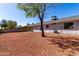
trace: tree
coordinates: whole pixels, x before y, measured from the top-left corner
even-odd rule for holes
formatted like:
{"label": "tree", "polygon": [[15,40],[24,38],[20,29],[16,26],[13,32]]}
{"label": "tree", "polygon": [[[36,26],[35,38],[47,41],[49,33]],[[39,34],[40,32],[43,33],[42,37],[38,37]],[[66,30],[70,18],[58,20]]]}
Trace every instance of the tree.
{"label": "tree", "polygon": [[34,3],[36,4],[30,3],[28,3],[24,4],[26,3],[22,4],[24,3],[20,3],[17,5],[19,9],[24,10],[26,12],[26,16],[29,17],[33,17],[37,16],[40,20],[41,25],[42,37],[45,37],[43,26],[44,16],[45,18],[45,13],[48,8],[52,6],[52,4],[40,3]]}
{"label": "tree", "polygon": [[17,26],[17,28],[22,28],[22,25],[18,25],[20,26]]}
{"label": "tree", "polygon": [[29,22],[28,24],[27,22],[27,26],[30,26]]}
{"label": "tree", "polygon": [[11,20],[7,20],[9,21],[3,19],[0,24],[2,30],[3,29],[11,29],[16,28],[17,24],[17,22]]}
{"label": "tree", "polygon": [[7,21],[4,19],[3,19],[0,24],[1,28],[2,29],[6,29],[7,25]]}
{"label": "tree", "polygon": [[7,29],[12,29],[16,28],[17,24],[17,22],[10,20],[8,20],[7,25]]}
{"label": "tree", "polygon": [[30,24],[33,25],[34,25],[34,23]]}

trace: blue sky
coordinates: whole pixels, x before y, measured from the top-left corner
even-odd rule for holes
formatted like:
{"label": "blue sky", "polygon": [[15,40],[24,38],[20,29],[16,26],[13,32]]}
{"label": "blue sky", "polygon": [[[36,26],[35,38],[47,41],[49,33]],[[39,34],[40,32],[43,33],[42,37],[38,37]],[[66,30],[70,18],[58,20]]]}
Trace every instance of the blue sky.
{"label": "blue sky", "polygon": [[[15,3],[0,3],[0,22],[2,19],[11,20],[17,21],[18,25],[20,25],[20,24],[24,26],[25,25],[28,23],[35,23],[39,22],[39,19],[37,17],[33,18],[26,18],[25,16],[25,12],[21,10],[17,9],[16,5],[18,4]],[[51,16],[57,16],[58,18],[62,18],[72,16],[79,15],[79,4],[74,3],[76,4],[72,3],[74,4],[64,3],[66,4],[61,4],[51,8],[46,11],[47,15],[45,17],[45,21],[47,21],[51,19]]]}

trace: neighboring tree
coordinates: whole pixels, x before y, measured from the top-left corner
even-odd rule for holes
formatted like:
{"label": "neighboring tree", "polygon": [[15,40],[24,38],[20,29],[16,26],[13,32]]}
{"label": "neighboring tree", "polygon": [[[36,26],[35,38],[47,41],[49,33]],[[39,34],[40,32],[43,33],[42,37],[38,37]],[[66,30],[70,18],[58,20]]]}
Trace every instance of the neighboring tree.
{"label": "neighboring tree", "polygon": [[3,29],[11,29],[16,28],[17,24],[17,22],[11,20],[7,20],[9,21],[3,19],[0,24],[2,30]]}
{"label": "neighboring tree", "polygon": [[10,20],[7,22],[7,29],[13,29],[17,27],[17,22]]}
{"label": "neighboring tree", "polygon": [[34,25],[34,23],[31,24]]}
{"label": "neighboring tree", "polygon": [[0,24],[1,28],[2,29],[6,29],[7,25],[7,20],[3,19]]}
{"label": "neighboring tree", "polygon": [[29,24],[27,24],[26,29],[27,27],[27,31],[32,31],[32,26]]}
{"label": "neighboring tree", "polygon": [[17,28],[22,28],[22,25],[18,25],[20,26],[17,26]]}
{"label": "neighboring tree", "polygon": [[47,8],[47,6],[48,4],[41,3],[37,4],[39,3],[33,4],[29,3],[25,4],[19,3],[18,6],[18,8],[25,11],[26,12],[26,16],[29,17],[33,17],[37,16],[40,20],[41,25],[42,37],[45,37],[43,26],[43,23],[45,12]]}
{"label": "neighboring tree", "polygon": [[28,24],[27,22],[27,26],[30,26],[29,22]]}
{"label": "neighboring tree", "polygon": [[30,31],[30,24],[28,22],[26,27],[27,29],[27,31]]}

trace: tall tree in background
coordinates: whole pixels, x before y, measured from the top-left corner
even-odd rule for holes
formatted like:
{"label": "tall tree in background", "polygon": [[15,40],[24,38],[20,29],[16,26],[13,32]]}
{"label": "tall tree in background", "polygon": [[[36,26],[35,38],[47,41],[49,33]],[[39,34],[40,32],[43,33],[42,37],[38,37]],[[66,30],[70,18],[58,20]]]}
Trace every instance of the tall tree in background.
{"label": "tall tree in background", "polygon": [[7,20],[3,19],[0,24],[1,28],[2,29],[6,29],[7,25]]}
{"label": "tall tree in background", "polygon": [[9,21],[3,19],[0,24],[2,30],[3,29],[12,29],[16,28],[17,24],[17,22],[11,20],[7,20]]}
{"label": "tall tree in background", "polygon": [[52,4],[40,3],[34,3],[36,4],[32,3],[23,3],[25,4],[21,3],[17,3],[19,4],[17,5],[19,9],[24,10],[26,12],[26,16],[29,17],[33,17],[37,16],[40,20],[41,25],[42,37],[45,37],[43,26],[44,16],[45,18],[46,13],[45,13],[48,8],[54,6],[56,4]]}
{"label": "tall tree in background", "polygon": [[10,20],[7,22],[7,29],[13,29],[17,27],[17,22]]}

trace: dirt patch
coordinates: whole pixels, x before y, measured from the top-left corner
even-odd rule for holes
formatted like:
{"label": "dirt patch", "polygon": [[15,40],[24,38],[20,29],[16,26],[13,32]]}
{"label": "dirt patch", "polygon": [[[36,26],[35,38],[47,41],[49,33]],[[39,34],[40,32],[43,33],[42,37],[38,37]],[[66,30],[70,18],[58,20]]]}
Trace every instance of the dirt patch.
{"label": "dirt patch", "polygon": [[17,32],[19,33],[15,32],[17,33],[5,33],[0,35],[0,55],[7,55],[14,56],[12,55],[17,56],[54,56],[69,55],[79,55],[78,50],[79,52],[79,43],[78,39],[79,39],[78,37],[63,35],[57,34],[59,35],[55,34],[47,34],[46,32],[46,37],[41,37],[41,33],[37,33],[33,32],[35,33],[31,32]]}

